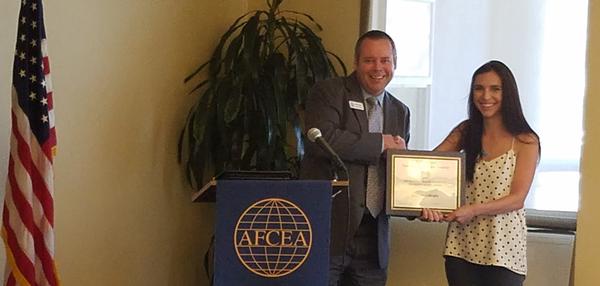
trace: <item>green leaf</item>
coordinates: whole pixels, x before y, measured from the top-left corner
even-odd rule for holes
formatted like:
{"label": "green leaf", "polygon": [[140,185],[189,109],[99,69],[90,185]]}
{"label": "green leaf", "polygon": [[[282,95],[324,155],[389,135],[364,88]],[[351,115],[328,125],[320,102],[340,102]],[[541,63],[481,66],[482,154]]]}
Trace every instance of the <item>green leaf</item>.
{"label": "green leaf", "polygon": [[337,73],[337,70],[336,70],[334,65],[328,57],[328,61],[333,71],[336,76],[343,75],[347,75],[347,70],[345,65],[342,59],[337,55],[328,51],[327,50],[327,54],[332,56],[337,60],[337,64],[339,65],[342,70],[342,72],[341,74]]}
{"label": "green leaf", "polygon": [[242,58],[245,65],[249,68],[252,79],[257,80],[259,75],[258,74],[258,70],[250,68],[259,65],[258,61],[260,53],[259,51],[260,45],[257,44],[259,34],[258,27],[260,20],[261,12],[256,12],[254,16],[249,19],[247,24],[242,31],[244,41],[242,53]]}
{"label": "green leaf", "polygon": [[234,22],[224,34],[221,38],[213,53],[213,54],[210,60],[209,73],[211,77],[216,78],[220,70],[221,61],[221,57],[224,47],[228,41],[230,36],[241,28],[243,28],[247,22],[242,20],[250,14],[250,12],[238,17]]}
{"label": "green leaf", "polygon": [[243,35],[238,35],[232,39],[228,48],[227,49],[225,56],[222,60],[225,73],[231,73],[236,71],[232,70],[240,59],[239,60],[240,54],[239,56],[241,46],[243,41]]}
{"label": "green leaf", "polygon": [[317,22],[315,20],[312,16],[308,14],[290,10],[282,10],[281,13],[284,14],[291,14],[303,16],[310,20],[310,22],[314,25],[315,25],[318,30],[318,31],[322,31],[323,29],[321,25]]}
{"label": "green leaf", "polygon": [[193,93],[197,90],[201,89],[204,85],[209,84],[210,82],[209,80],[205,80],[201,82],[194,87],[188,94],[192,94]]}
{"label": "green leaf", "polygon": [[191,120],[191,134],[195,142],[203,142],[206,129],[208,125],[208,114],[204,110],[205,107],[210,107],[212,99],[213,94],[212,89],[208,89],[204,94],[199,100],[198,105],[191,111],[192,115]]}
{"label": "green leaf", "polygon": [[184,79],[184,83],[186,83],[197,74],[207,66],[210,62],[210,60],[204,63],[200,66],[193,72]]}
{"label": "green leaf", "polygon": [[240,90],[236,89],[231,92],[229,97],[227,100],[226,105],[224,109],[224,119],[225,123],[229,124],[233,121],[236,120],[240,111],[241,107],[244,97]]}

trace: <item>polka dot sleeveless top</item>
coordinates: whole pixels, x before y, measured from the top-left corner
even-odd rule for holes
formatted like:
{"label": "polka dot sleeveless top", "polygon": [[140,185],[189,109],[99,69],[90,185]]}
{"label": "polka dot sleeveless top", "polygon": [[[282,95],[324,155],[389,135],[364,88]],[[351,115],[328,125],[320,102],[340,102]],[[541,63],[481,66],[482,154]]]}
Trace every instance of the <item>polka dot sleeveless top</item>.
{"label": "polka dot sleeveless top", "polygon": [[[506,213],[495,215],[484,215],[474,217],[469,223],[462,225],[456,222],[449,223],[444,255],[462,258],[475,264],[501,266],[519,274],[526,275],[527,270],[526,253],[526,238],[527,232],[524,208]],[[509,194],[516,161],[516,156],[512,147],[509,151],[498,157],[489,161],[479,159],[476,163],[473,182],[467,184],[465,195],[466,204],[484,203],[501,198]]]}

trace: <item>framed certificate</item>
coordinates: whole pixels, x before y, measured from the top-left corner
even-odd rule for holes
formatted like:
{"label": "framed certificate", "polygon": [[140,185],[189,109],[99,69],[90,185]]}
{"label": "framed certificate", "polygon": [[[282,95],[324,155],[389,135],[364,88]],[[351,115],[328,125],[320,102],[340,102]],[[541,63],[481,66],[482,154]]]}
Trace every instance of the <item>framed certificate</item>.
{"label": "framed certificate", "polygon": [[465,157],[463,153],[453,152],[419,151],[405,150],[389,150],[387,154],[387,169],[386,214],[394,216],[420,216],[422,207],[438,210],[442,212],[450,212],[463,205],[462,196],[465,179]]}

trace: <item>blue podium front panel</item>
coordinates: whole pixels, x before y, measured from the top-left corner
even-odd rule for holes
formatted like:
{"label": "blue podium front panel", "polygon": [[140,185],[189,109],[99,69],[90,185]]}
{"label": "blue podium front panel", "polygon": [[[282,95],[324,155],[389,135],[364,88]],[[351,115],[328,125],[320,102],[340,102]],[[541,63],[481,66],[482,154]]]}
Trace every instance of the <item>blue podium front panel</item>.
{"label": "blue podium front panel", "polygon": [[284,180],[272,181],[237,180],[233,181],[223,180],[217,182],[216,248],[215,255],[215,286],[253,286],[284,285],[288,286],[327,285],[329,264],[329,242],[331,199],[331,181]]}

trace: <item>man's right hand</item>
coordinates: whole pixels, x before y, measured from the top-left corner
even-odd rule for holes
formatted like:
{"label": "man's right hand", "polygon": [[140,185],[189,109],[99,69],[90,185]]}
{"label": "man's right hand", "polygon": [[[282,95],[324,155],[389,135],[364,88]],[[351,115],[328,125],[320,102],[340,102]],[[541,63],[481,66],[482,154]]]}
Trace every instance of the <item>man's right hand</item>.
{"label": "man's right hand", "polygon": [[387,134],[383,134],[384,150],[393,149],[404,150],[406,149],[406,145],[405,141],[402,137],[398,136],[394,136]]}

